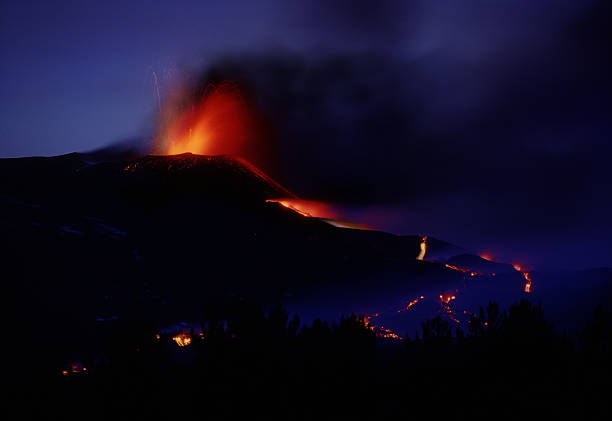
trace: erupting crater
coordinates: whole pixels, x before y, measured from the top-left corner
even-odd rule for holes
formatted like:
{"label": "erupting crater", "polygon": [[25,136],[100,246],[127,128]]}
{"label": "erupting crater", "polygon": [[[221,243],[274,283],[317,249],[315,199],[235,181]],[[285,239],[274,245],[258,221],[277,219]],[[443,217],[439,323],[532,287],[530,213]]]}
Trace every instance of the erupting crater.
{"label": "erupting crater", "polygon": [[223,82],[217,85],[209,85],[199,102],[186,106],[180,102],[181,95],[174,100],[171,99],[160,115],[160,126],[152,148],[152,153],[167,155],[174,155],[189,152],[196,154],[209,155],[235,154],[243,156],[245,152],[256,133],[256,127],[254,114],[247,104],[236,85],[230,82]]}

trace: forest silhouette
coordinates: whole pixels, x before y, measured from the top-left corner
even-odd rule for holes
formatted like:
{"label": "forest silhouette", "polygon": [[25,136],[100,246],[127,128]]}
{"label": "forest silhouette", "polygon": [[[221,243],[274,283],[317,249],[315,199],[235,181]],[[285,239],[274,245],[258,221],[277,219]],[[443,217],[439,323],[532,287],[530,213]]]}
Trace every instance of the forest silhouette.
{"label": "forest silhouette", "polygon": [[401,342],[377,337],[363,316],[343,317],[336,325],[316,319],[311,325],[303,325],[297,315],[291,316],[280,307],[265,312],[260,305],[243,298],[207,307],[200,332],[190,331],[190,346],[178,347],[169,333],[163,333],[148,323],[118,324],[101,354],[83,361],[76,371],[57,369],[23,375],[17,392],[23,417],[46,419],[371,419],[426,417],[430,419],[550,419],[563,416],[579,419],[608,417],[610,409],[610,348],[612,327],[610,315],[599,306],[583,331],[575,340],[560,332],[546,319],[542,308],[524,299],[503,311],[494,301],[472,316],[465,331],[440,317],[422,323],[421,331]]}

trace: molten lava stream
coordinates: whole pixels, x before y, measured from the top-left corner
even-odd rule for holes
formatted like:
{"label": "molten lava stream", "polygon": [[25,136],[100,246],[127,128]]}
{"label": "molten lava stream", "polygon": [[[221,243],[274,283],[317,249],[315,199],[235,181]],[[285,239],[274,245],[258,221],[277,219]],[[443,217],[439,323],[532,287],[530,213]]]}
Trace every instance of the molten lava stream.
{"label": "molten lava stream", "polygon": [[296,212],[305,217],[312,217],[333,220],[338,216],[331,205],[324,202],[311,200],[306,200],[294,198],[282,198],[278,199],[269,199],[265,202],[272,203],[278,203],[283,206]]}
{"label": "molten lava stream", "polygon": [[420,252],[418,256],[415,258],[418,260],[424,260],[425,254],[426,256],[427,246],[427,236],[423,236],[420,245]]}
{"label": "molten lava stream", "polygon": [[423,300],[425,297],[423,296],[421,296],[409,302],[408,303],[404,308],[397,310],[397,313],[408,310],[413,307],[419,302]]}
{"label": "molten lava stream", "polygon": [[526,281],[522,290],[526,293],[531,293],[532,291],[532,282],[530,272],[525,270],[524,269],[520,264],[513,264],[513,268],[517,271],[521,273]]}
{"label": "molten lava stream", "polygon": [[180,348],[181,347],[187,346],[191,344],[192,340],[191,336],[187,333],[180,333],[172,338],[177,344]]}
{"label": "molten lava stream", "polygon": [[378,312],[373,315],[369,316],[364,316],[364,322],[366,327],[374,332],[375,332],[376,336],[389,339],[402,340],[404,339],[391,330],[381,325],[379,326],[372,323],[371,319],[379,316]]}
{"label": "molten lava stream", "polygon": [[445,315],[451,320],[459,325],[460,321],[456,317],[456,311],[452,309],[451,304],[452,301],[456,300],[456,296],[453,294],[440,294],[439,296],[441,308],[441,312]]}

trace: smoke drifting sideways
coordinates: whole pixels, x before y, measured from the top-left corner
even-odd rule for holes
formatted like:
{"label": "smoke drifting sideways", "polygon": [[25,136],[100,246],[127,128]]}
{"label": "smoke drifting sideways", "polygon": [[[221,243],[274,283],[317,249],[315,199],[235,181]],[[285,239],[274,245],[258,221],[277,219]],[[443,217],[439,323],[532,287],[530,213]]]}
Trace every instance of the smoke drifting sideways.
{"label": "smoke drifting sideways", "polygon": [[[274,128],[274,141],[265,147],[266,153],[274,150],[277,167],[262,166],[301,197],[334,203],[342,218],[400,234],[429,234],[477,251],[490,250],[502,261],[520,260],[535,268],[562,269],[612,265],[612,200],[610,193],[612,175],[607,166],[612,155],[611,96],[612,62],[605,49],[612,37],[604,16],[612,18],[611,7],[601,2],[567,19],[558,19],[553,28],[523,28],[521,33],[498,42],[503,48],[492,48],[487,38],[479,45],[472,40],[423,51],[419,55],[394,54],[384,49],[355,52],[306,54],[286,52],[226,55],[205,66],[194,91],[224,80],[232,80],[247,91],[255,106]],[[524,26],[543,22],[532,17]]]}
{"label": "smoke drifting sideways", "polygon": [[[612,17],[612,5],[604,0],[573,3],[525,2],[472,2],[386,2],[372,9],[369,1],[350,2],[352,6],[317,3],[293,23],[303,28],[316,27],[306,38],[319,39],[330,45],[312,50],[299,49],[215,54],[207,57],[205,66],[181,86],[179,106],[184,110],[198,104],[209,87],[230,80],[238,86],[251,111],[256,112],[257,130],[252,130],[243,156],[303,198],[331,202],[340,218],[400,234],[433,235],[477,252],[486,250],[502,261],[520,261],[536,269],[612,266],[612,199],[609,195],[612,178],[608,166],[612,153],[612,104],[612,60],[607,51],[612,38],[609,22]],[[361,9],[373,11],[368,14],[342,12]]]}

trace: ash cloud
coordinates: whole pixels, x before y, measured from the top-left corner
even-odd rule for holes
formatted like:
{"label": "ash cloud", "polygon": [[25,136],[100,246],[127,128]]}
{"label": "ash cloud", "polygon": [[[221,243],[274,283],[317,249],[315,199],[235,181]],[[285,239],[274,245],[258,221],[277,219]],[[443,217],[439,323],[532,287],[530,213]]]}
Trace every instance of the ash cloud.
{"label": "ash cloud", "polygon": [[[420,227],[447,225],[440,211],[428,221],[426,204],[438,207],[463,206],[448,219],[459,228],[438,233],[452,239],[471,234],[478,239],[473,245],[500,241],[520,243],[526,236],[556,236],[573,243],[584,237],[597,238],[600,256],[612,231],[606,212],[612,208],[609,192],[612,181],[608,165],[612,153],[610,111],[612,62],[606,50],[612,35],[607,23],[612,16],[610,5],[602,0],[578,8],[552,9],[552,4],[524,8],[483,6],[480,2],[470,2],[462,9],[450,5],[443,13],[421,3],[399,16],[412,22],[409,28],[400,32],[402,20],[392,19],[398,5],[378,12],[363,25],[363,15],[326,15],[324,34],[336,34],[338,21],[357,40],[391,41],[378,48],[346,48],[344,52],[243,54],[222,56],[205,69],[201,80],[207,82],[230,78],[243,86],[276,128],[281,168],[276,175],[302,197],[328,200],[351,207],[366,204],[409,214],[419,208]],[[405,221],[395,225],[394,231],[414,231],[419,228]],[[449,7],[458,13],[449,18]]]}

